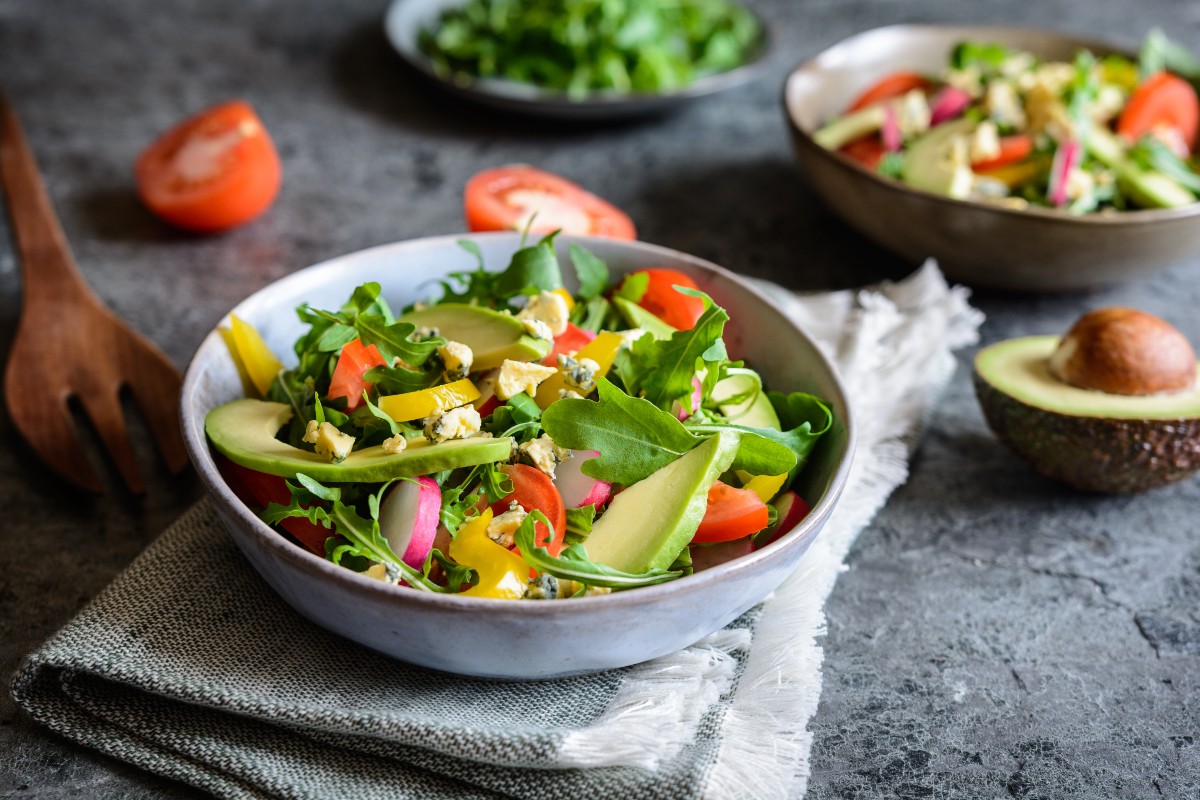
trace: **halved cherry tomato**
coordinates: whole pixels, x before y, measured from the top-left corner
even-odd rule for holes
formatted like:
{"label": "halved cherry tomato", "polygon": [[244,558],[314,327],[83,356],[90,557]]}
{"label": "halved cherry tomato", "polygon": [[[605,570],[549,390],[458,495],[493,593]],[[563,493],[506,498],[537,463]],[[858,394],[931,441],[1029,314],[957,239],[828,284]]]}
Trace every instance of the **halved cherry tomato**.
{"label": "halved cherry tomato", "polygon": [[858,162],[869,169],[873,170],[877,169],[885,154],[886,150],[882,142],[878,136],[870,136],[849,143],[840,148],[839,152]]}
{"label": "halved cherry tomato", "polygon": [[279,157],[263,124],[250,105],[243,101],[230,101],[208,109],[181,122],[162,135],[140,154],[135,167],[139,195],[152,212],[173,225],[196,232],[218,232],[246,223],[263,213],[272,203],[279,191],[282,175]]}
{"label": "halved cherry tomato", "polygon": [[557,358],[559,354],[575,353],[596,338],[595,333],[581,329],[573,323],[568,322],[566,330],[561,334],[554,338],[553,345],[549,353],[542,360],[542,364],[550,366],[557,366]]}
{"label": "halved cherry tomato", "polygon": [[914,89],[929,90],[933,84],[921,74],[901,71],[888,75],[866,90],[846,109],[846,113],[856,111],[892,98],[899,97]]}
{"label": "halved cherry tomato", "polygon": [[541,511],[553,525],[554,530],[552,535],[540,521],[535,527],[535,542],[546,547],[551,555],[558,556],[562,549],[566,528],[565,506],[557,488],[547,475],[531,466],[519,463],[501,468],[513,482],[514,491],[490,507],[496,516],[508,510],[510,502],[515,501],[528,512],[535,509]]}
{"label": "halved cherry tomato", "polygon": [[732,487],[717,480],[709,490],[706,512],[691,542],[698,543],[708,543],[729,541],[753,534],[765,528],[770,520],[766,504],[753,490]]}
{"label": "halved cherry tomato", "polygon": [[1031,136],[1024,134],[1017,134],[999,138],[1000,153],[992,158],[971,163],[974,172],[983,172],[1019,162],[1028,157],[1033,149],[1033,140]]}
{"label": "halved cherry tomato", "polygon": [[[216,456],[216,462],[222,476],[238,498],[248,506],[264,510],[272,502],[282,505],[290,504],[291,496],[284,478],[255,471],[237,464],[221,456]],[[332,535],[331,531],[306,519],[297,517],[282,520],[279,525],[296,539],[308,550],[321,557],[325,556],[325,540]]]}
{"label": "halved cherry tomato", "polygon": [[1147,78],[1131,96],[1118,120],[1117,132],[1132,142],[1149,133],[1153,133],[1160,128],[1174,128],[1182,138],[1189,152],[1195,149],[1200,122],[1200,100],[1192,86],[1184,79],[1166,72],[1159,72]]}
{"label": "halved cherry tomato", "polygon": [[675,286],[697,289],[696,283],[687,275],[677,270],[662,268],[639,270],[636,274],[645,274],[649,276],[648,286],[637,304],[678,330],[687,330],[692,329],[704,311],[704,302],[701,298],[684,294],[675,290]]}
{"label": "halved cherry tomato", "polygon": [[333,373],[328,393],[330,399],[347,398],[346,411],[354,410],[362,402],[362,395],[372,384],[363,377],[365,372],[376,366],[386,365],[386,361],[375,345],[364,346],[361,339],[355,339],[343,346]]}
{"label": "halved cherry tomato", "polygon": [[484,231],[524,230],[532,218],[531,232],[548,233],[560,229],[566,234],[599,236],[618,239],[636,239],[636,231],[630,218],[618,208],[568,180],[528,165],[510,165],[479,172],[468,181],[464,194],[465,215],[468,229],[473,232]]}

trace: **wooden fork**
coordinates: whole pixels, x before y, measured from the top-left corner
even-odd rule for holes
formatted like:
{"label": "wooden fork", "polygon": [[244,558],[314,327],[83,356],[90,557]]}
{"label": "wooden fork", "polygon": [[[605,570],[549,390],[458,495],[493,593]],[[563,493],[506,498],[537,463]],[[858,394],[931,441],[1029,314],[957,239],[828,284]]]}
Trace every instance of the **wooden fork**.
{"label": "wooden fork", "polygon": [[176,416],[182,380],[177,370],[160,350],[117,318],[88,287],[73,259],[13,107],[0,92],[0,183],[5,191],[23,282],[23,310],[5,374],[5,399],[15,426],[32,448],[57,473],[79,487],[100,493],[103,487],[79,437],[70,406],[72,397],[78,401],[131,493],[144,494],[144,485],[128,436],[119,394],[127,387],[147,424],[169,472],[178,473],[188,462]]}

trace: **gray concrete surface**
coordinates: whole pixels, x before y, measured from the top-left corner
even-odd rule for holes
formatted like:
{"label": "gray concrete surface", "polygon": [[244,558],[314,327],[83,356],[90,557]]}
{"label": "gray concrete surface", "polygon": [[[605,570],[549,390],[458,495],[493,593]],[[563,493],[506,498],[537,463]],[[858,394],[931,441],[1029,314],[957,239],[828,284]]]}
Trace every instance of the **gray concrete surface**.
{"label": "gray concrete surface", "polygon": [[[920,0],[751,0],[773,24],[779,45],[761,82],[672,116],[625,125],[571,127],[491,116],[421,89],[400,67],[378,31],[384,1],[129,0],[122,2],[0,0],[0,84],[20,110],[78,260],[97,293],[183,365],[202,336],[235,301],[273,279],[321,259],[386,241],[461,230],[460,193],[467,176],[486,166],[522,160],[574,177],[631,212],[645,239],[702,255],[739,271],[805,289],[849,286],[904,274],[912,268],[856,237],[820,206],[793,167],[777,100],[786,68],[844,36],[876,25],[905,21],[1020,21],[1135,43],[1154,24],[1200,49],[1200,4],[1167,0],[1044,0],[1038,3]],[[905,485],[860,539],[828,606],[824,692],[814,728],[810,798],[1200,798],[1200,545],[1197,540],[1200,484],[1193,480],[1143,496],[1108,498],[1078,495],[1036,477],[992,439],[973,401],[965,354]],[[6,680],[22,657],[75,613],[199,494],[195,480],[154,478],[144,501],[113,491],[96,500],[66,490],[28,455],[6,415],[0,415],[0,672]],[[187,112],[235,95],[252,100],[276,138],[287,171],[284,193],[265,219],[228,235],[199,239],[171,232],[144,211],[132,192],[132,160],[153,135]],[[196,794],[65,742],[21,716],[5,693],[0,699],[0,797],[181,798]],[[1091,293],[1047,297],[975,296],[988,317],[983,339],[1062,331],[1087,307],[1125,303],[1165,316],[1200,343],[1200,260],[1198,256],[1150,280]],[[6,232],[0,225],[0,348],[7,350],[19,310],[19,280]]]}

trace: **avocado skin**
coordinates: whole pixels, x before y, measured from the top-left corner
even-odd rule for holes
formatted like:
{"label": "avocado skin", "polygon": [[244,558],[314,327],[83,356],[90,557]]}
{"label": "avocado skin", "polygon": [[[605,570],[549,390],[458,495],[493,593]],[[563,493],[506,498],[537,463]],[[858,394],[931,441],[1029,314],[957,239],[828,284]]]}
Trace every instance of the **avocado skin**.
{"label": "avocado skin", "polygon": [[973,378],[975,391],[989,426],[999,439],[1042,474],[1084,491],[1106,493],[1129,493],[1145,491],[1186,478],[1200,468],[1200,419],[1158,420],[1117,419],[1067,415],[1030,406],[997,389],[975,371]]}

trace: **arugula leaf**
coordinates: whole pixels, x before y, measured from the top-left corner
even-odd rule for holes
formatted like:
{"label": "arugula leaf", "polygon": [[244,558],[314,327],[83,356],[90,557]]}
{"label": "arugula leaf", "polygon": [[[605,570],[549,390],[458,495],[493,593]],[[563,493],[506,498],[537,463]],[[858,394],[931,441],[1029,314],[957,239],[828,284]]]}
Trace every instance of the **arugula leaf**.
{"label": "arugula leaf", "polygon": [[1184,46],[1169,39],[1161,29],[1155,28],[1148,33],[1139,52],[1139,73],[1142,80],[1164,70],[1173,72],[1191,81],[1200,80],[1200,61]]}
{"label": "arugula leaf", "polygon": [[430,388],[439,382],[441,375],[441,370],[435,367],[421,370],[413,370],[402,367],[384,366],[375,366],[364,373],[364,378],[368,381],[374,383],[378,392],[383,395],[405,393]]}
{"label": "arugula leaf", "polygon": [[572,544],[563,549],[557,557],[551,556],[546,548],[537,544],[535,540],[535,524],[540,521],[548,527],[553,527],[541,511],[533,510],[514,533],[514,540],[523,559],[534,569],[560,579],[571,580],[590,586],[605,587],[618,590],[658,584],[678,578],[683,572],[665,570],[658,568],[639,574],[627,573],[590,560],[583,544]]}
{"label": "arugula leaf", "polygon": [[457,534],[459,527],[469,518],[478,513],[476,507],[479,497],[478,493],[466,492],[466,483],[455,487],[442,487],[442,500],[439,516],[440,523],[449,531],[452,536]]}
{"label": "arugula leaf", "polygon": [[880,174],[898,180],[902,179],[905,169],[905,158],[902,152],[886,152],[876,168],[876,171]]}
{"label": "arugula leaf", "polygon": [[414,367],[422,365],[441,346],[445,344],[445,340],[439,337],[432,337],[415,343],[410,338],[417,328],[414,324],[405,322],[390,322],[381,314],[363,314],[356,317],[355,326],[364,345],[375,345],[385,360],[390,363],[398,358],[403,362]]}
{"label": "arugula leaf", "polygon": [[623,298],[635,304],[641,300],[648,288],[650,275],[644,272],[636,272],[627,275],[614,292],[614,296]]}
{"label": "arugula leaf", "polygon": [[961,70],[972,67],[979,69],[982,74],[986,75],[998,72],[1001,66],[1011,53],[1007,47],[999,43],[987,42],[964,41],[955,46],[951,52],[950,61],[951,67],[957,70]]}
{"label": "arugula leaf", "polygon": [[434,562],[440,565],[446,577],[447,585],[452,592],[460,592],[463,587],[477,582],[478,576],[474,569],[457,563],[444,554],[438,548],[433,548],[426,560],[423,570],[424,577],[428,578]]}
{"label": "arugula leaf", "polygon": [[587,250],[575,244],[571,244],[569,248],[570,258],[575,269],[579,286],[578,296],[584,300],[590,300],[601,295],[607,287],[609,280],[609,272],[604,262]]}
{"label": "arugula leaf", "polygon": [[542,413],[542,427],[558,445],[572,449],[597,450],[601,455],[585,462],[582,469],[590,477],[624,485],[634,484],[682,455],[700,443],[704,438],[692,434],[673,415],[658,408],[647,400],[627,395],[605,378],[597,380],[599,400],[563,399],[552,404]]}
{"label": "arugula leaf", "polygon": [[553,246],[554,233],[540,240],[537,244],[520,249],[514,254],[508,267],[496,277],[495,294],[502,299],[507,299],[520,294],[535,295],[542,291],[553,291],[562,287],[562,278],[557,256]]}
{"label": "arugula leaf", "polygon": [[566,535],[580,542],[590,534],[596,513],[595,504],[589,504],[582,507],[566,509]]}
{"label": "arugula leaf", "polygon": [[616,328],[622,325],[616,317],[611,303],[604,296],[596,296],[582,303],[577,303],[571,312],[570,320],[579,328],[596,333],[607,327]]}
{"label": "arugula leaf", "polygon": [[709,436],[724,430],[731,430],[742,434],[737,453],[730,468],[744,470],[756,475],[776,475],[794,470],[798,463],[797,447],[809,447],[806,435],[808,430],[783,432],[770,428],[759,428],[711,422],[689,423],[685,424],[688,430]]}
{"label": "arugula leaf", "polygon": [[1159,172],[1190,190],[1200,193],[1200,175],[1190,169],[1186,161],[1180,158],[1159,138],[1149,133],[1139,139],[1128,155],[1140,166]]}

